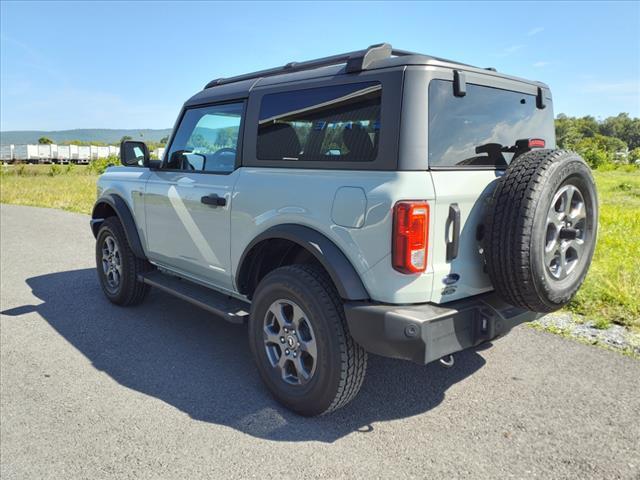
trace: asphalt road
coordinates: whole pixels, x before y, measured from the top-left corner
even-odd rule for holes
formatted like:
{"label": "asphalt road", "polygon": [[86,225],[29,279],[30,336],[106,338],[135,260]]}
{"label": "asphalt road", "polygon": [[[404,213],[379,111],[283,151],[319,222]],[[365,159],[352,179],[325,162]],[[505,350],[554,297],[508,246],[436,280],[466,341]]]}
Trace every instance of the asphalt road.
{"label": "asphalt road", "polygon": [[93,267],[93,241],[86,216],[51,210],[1,205],[0,436],[0,475],[3,480],[33,478],[225,478],[229,477],[334,478],[341,477],[500,478],[640,478],[640,361],[521,326],[493,344],[457,355],[455,367],[448,370],[434,364],[425,367],[371,356],[366,380],[360,395],[347,407],[329,416],[313,419],[300,418],[278,406],[265,391],[252,364],[243,326],[231,325],[181,301],[154,291],[142,306],[124,309],[109,304],[100,292]]}

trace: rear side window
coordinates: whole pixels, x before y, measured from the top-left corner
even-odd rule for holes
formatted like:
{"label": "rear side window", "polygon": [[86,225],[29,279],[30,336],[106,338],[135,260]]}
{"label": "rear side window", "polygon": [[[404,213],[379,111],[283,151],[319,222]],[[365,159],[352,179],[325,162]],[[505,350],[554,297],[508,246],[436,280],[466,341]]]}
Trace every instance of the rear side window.
{"label": "rear side window", "polygon": [[428,137],[429,163],[430,167],[490,167],[505,168],[513,157],[513,153],[503,152],[502,148],[514,145],[518,139],[533,138],[543,138],[549,146],[555,143],[553,113],[550,101],[545,109],[537,109],[535,96],[512,91],[471,84],[467,84],[467,94],[463,97],[454,97],[452,81],[432,80],[429,85],[428,107],[429,115]]}
{"label": "rear side window", "polygon": [[382,88],[380,82],[370,82],[323,87],[264,95],[261,102],[257,143],[257,159],[263,160],[372,162],[377,158],[380,133],[381,94]]}

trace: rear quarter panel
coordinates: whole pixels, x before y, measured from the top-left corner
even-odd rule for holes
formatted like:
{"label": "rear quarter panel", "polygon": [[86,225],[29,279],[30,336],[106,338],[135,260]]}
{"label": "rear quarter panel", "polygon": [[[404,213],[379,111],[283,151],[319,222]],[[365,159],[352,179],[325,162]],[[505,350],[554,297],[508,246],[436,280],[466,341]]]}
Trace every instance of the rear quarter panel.
{"label": "rear quarter panel", "polygon": [[[431,177],[428,172],[358,171],[267,168],[243,167],[233,195],[231,219],[231,257],[234,277],[239,267],[238,263],[248,245],[255,237],[269,228],[278,224],[293,223],[312,228],[328,237],[340,248],[359,274],[371,298],[376,301],[392,303],[414,303],[428,301],[431,292],[433,275],[430,270],[422,274],[404,275],[394,270],[391,265],[392,209],[396,201],[410,199],[434,199]],[[358,227],[345,227],[335,223],[332,213],[343,208],[352,211],[359,206],[334,204],[344,197],[335,194],[343,187],[356,187],[364,192],[366,199],[364,207],[364,222],[357,223]]]}

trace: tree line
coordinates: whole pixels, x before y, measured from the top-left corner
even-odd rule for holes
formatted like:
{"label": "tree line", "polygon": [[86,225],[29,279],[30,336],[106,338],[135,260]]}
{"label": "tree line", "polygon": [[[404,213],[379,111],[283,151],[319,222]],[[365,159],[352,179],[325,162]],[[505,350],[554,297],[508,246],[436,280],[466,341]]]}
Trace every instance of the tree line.
{"label": "tree line", "polygon": [[559,148],[573,150],[580,154],[592,168],[596,168],[611,164],[637,164],[640,160],[640,118],[632,118],[626,113],[619,114],[599,121],[592,116],[576,117],[571,117],[561,114],[555,119],[556,139]]}

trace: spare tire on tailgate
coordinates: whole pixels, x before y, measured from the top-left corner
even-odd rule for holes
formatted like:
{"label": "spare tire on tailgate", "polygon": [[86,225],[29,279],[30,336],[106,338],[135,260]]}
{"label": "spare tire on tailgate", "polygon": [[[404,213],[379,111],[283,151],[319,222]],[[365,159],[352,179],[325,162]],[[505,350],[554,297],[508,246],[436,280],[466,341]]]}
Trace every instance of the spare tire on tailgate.
{"label": "spare tire on tailgate", "polygon": [[590,169],[581,157],[573,152],[561,150],[533,150],[516,157],[499,180],[489,202],[485,220],[484,253],[489,275],[495,289],[508,303],[538,312],[550,312],[566,305],[584,281],[592,258],[596,241],[598,209],[596,188]]}

